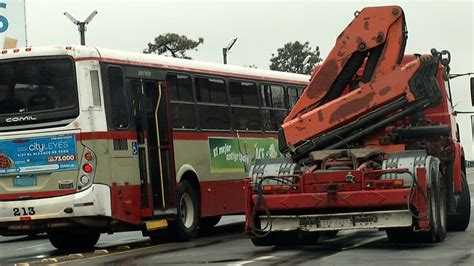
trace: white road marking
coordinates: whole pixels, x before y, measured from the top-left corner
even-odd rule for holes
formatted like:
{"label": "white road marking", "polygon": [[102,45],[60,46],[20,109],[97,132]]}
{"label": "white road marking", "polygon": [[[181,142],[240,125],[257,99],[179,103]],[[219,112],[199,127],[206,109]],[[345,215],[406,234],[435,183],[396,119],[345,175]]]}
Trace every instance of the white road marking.
{"label": "white road marking", "polygon": [[238,266],[247,264],[252,263],[258,261],[260,261],[270,259],[275,257],[273,256],[261,256],[263,257],[259,257],[252,260],[242,261],[238,263],[227,264],[229,265],[227,266]]}
{"label": "white road marking", "polygon": [[15,251],[20,250],[35,248],[47,245],[49,244],[39,244],[41,245],[36,245],[27,247],[23,247],[15,249],[14,249]]}

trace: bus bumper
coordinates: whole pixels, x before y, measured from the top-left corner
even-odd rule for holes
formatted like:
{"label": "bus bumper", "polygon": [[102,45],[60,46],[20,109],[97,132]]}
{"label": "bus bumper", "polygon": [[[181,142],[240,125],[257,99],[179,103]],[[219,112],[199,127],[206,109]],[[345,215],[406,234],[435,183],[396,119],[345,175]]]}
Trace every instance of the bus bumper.
{"label": "bus bumper", "polygon": [[83,191],[74,194],[49,198],[25,200],[5,201],[0,201],[0,234],[15,234],[8,231],[32,231],[36,228],[48,228],[55,227],[55,221],[62,221],[59,223],[71,222],[82,217],[89,217],[100,216],[104,218],[112,216],[111,211],[111,204],[110,189],[107,185],[95,184]]}

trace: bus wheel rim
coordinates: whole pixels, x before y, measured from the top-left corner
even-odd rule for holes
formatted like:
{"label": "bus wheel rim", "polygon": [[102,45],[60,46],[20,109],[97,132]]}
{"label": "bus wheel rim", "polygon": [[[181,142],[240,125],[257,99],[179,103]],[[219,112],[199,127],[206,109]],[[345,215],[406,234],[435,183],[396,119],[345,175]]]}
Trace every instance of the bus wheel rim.
{"label": "bus wheel rim", "polygon": [[191,197],[188,193],[184,193],[181,198],[180,207],[180,215],[183,225],[187,228],[193,227],[192,226],[194,222],[194,212],[193,203]]}

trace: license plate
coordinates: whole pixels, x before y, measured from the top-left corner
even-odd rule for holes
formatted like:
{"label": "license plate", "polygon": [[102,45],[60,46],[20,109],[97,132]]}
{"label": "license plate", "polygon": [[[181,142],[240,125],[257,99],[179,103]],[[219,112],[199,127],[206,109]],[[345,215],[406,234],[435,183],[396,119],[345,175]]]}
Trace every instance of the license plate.
{"label": "license plate", "polygon": [[320,227],[322,228],[347,227],[351,227],[352,225],[352,219],[348,218],[335,218],[331,219],[321,219],[320,222]]}
{"label": "license plate", "polygon": [[21,176],[18,178],[14,177],[13,180],[13,187],[21,187],[36,186],[37,184],[37,177],[35,176]]}

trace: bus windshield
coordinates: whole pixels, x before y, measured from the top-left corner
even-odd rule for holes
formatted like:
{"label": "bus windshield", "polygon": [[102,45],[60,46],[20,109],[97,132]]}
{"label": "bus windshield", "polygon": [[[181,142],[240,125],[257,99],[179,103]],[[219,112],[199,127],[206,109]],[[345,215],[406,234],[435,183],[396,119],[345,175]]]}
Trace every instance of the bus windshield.
{"label": "bus windshield", "polygon": [[19,122],[40,122],[46,118],[50,121],[56,118],[64,118],[64,116],[71,116],[71,112],[61,112],[70,109],[78,109],[77,91],[74,74],[73,60],[66,58],[56,58],[52,59],[38,58],[39,59],[16,60],[0,62],[0,116],[19,117],[26,115],[41,114],[37,117],[34,117],[33,121],[5,119],[1,122],[14,122],[16,125]]}

